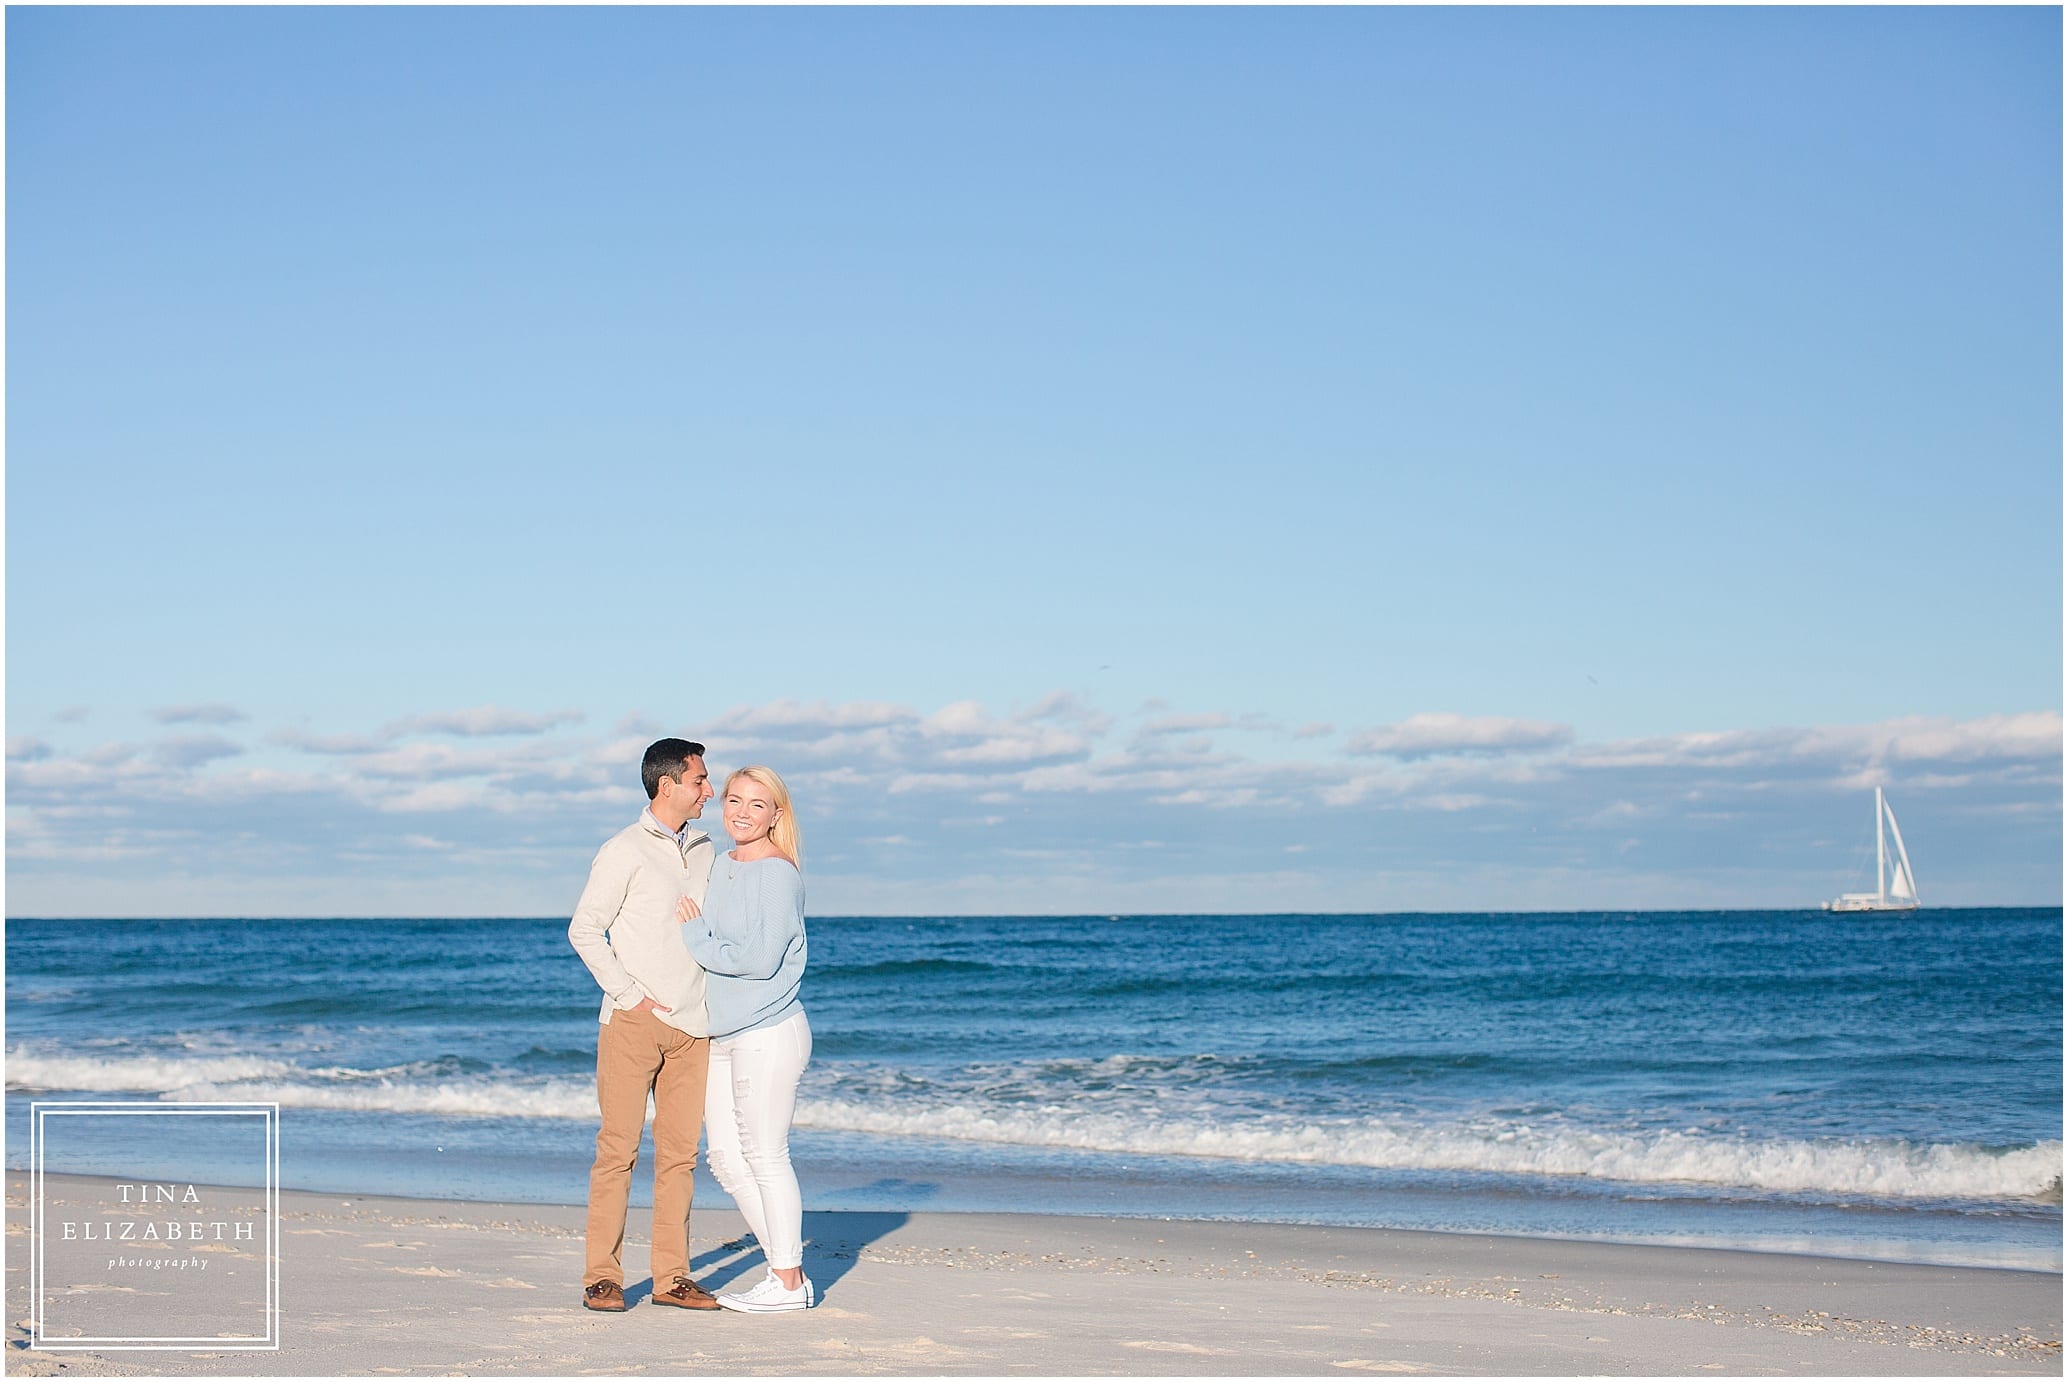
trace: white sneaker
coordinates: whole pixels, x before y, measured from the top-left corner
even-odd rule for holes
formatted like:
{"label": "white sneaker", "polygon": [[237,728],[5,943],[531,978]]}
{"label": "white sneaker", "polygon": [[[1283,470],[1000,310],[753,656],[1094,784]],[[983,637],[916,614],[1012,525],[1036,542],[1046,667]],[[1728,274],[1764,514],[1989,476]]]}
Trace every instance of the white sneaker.
{"label": "white sneaker", "polygon": [[809,1309],[815,1302],[814,1287],[807,1277],[797,1289],[786,1288],[771,1271],[760,1282],[746,1292],[721,1294],[717,1298],[719,1305],[724,1308],[747,1313],[773,1313]]}

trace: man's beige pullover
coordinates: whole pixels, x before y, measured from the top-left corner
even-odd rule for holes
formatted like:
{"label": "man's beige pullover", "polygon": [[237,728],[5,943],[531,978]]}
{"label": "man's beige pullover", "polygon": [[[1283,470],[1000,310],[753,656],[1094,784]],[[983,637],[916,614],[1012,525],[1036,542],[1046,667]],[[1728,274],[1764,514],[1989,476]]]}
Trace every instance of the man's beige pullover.
{"label": "man's beige pullover", "polygon": [[598,1022],[608,1024],[613,1011],[631,1009],[647,996],[666,1009],[655,1014],[665,1023],[692,1036],[708,1036],[704,973],[684,947],[676,915],[677,899],[686,895],[702,905],[715,851],[709,835],[689,830],[681,844],[646,810],[637,821],[607,841],[599,851],[567,932],[572,945],[605,993]]}

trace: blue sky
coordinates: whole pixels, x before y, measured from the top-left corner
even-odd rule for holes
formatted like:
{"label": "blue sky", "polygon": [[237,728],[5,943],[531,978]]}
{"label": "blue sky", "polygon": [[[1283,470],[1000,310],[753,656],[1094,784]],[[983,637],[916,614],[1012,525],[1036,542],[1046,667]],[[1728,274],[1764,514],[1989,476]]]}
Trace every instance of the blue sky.
{"label": "blue sky", "polygon": [[1798,905],[1861,885],[1872,785],[1897,802],[1928,902],[2057,903],[2061,894],[2061,41],[2057,10],[920,10],[51,9],[7,14],[8,914],[553,914],[570,906],[594,843],[638,808],[637,750],[663,731],[707,736],[717,766],[765,757],[799,788],[817,911],[1243,910]]}

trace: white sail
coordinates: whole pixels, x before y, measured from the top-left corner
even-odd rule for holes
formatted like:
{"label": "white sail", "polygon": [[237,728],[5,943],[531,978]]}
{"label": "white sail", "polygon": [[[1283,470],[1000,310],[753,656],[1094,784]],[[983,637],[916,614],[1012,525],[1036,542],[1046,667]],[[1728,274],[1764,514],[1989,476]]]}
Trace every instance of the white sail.
{"label": "white sail", "polygon": [[1916,898],[1914,879],[1907,854],[1893,810],[1884,803],[1883,808],[1889,833],[1894,840],[1896,852],[1896,868],[1895,881],[1890,890],[1891,896],[1901,900],[1914,902]]}

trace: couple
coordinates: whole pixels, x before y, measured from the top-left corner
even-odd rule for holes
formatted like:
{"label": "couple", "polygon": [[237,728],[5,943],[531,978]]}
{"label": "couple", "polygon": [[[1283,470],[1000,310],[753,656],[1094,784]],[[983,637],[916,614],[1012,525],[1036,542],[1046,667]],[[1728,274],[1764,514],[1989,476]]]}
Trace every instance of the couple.
{"label": "couple", "polygon": [[[625,1310],[621,1257],[631,1180],[650,1094],[654,1105],[653,1301],[691,1309],[772,1313],[810,1308],[816,1292],[802,1270],[802,1206],[787,1142],[798,1080],[809,1061],[812,1036],[798,995],[806,954],[799,840],[785,784],[770,768],[742,767],[726,781],[720,815],[735,848],[718,856],[708,835],[689,828],[712,796],[701,744],[670,737],[650,745],[641,764],[649,808],[600,849],[569,928],[569,940],[604,991],[597,1052],[597,1088],[601,1119],[589,1190],[583,1304],[594,1311]],[[690,1277],[687,1229],[700,1122],[708,1131],[710,1168],[737,1204],[765,1255],[768,1274],[749,1290],[714,1297]]]}

